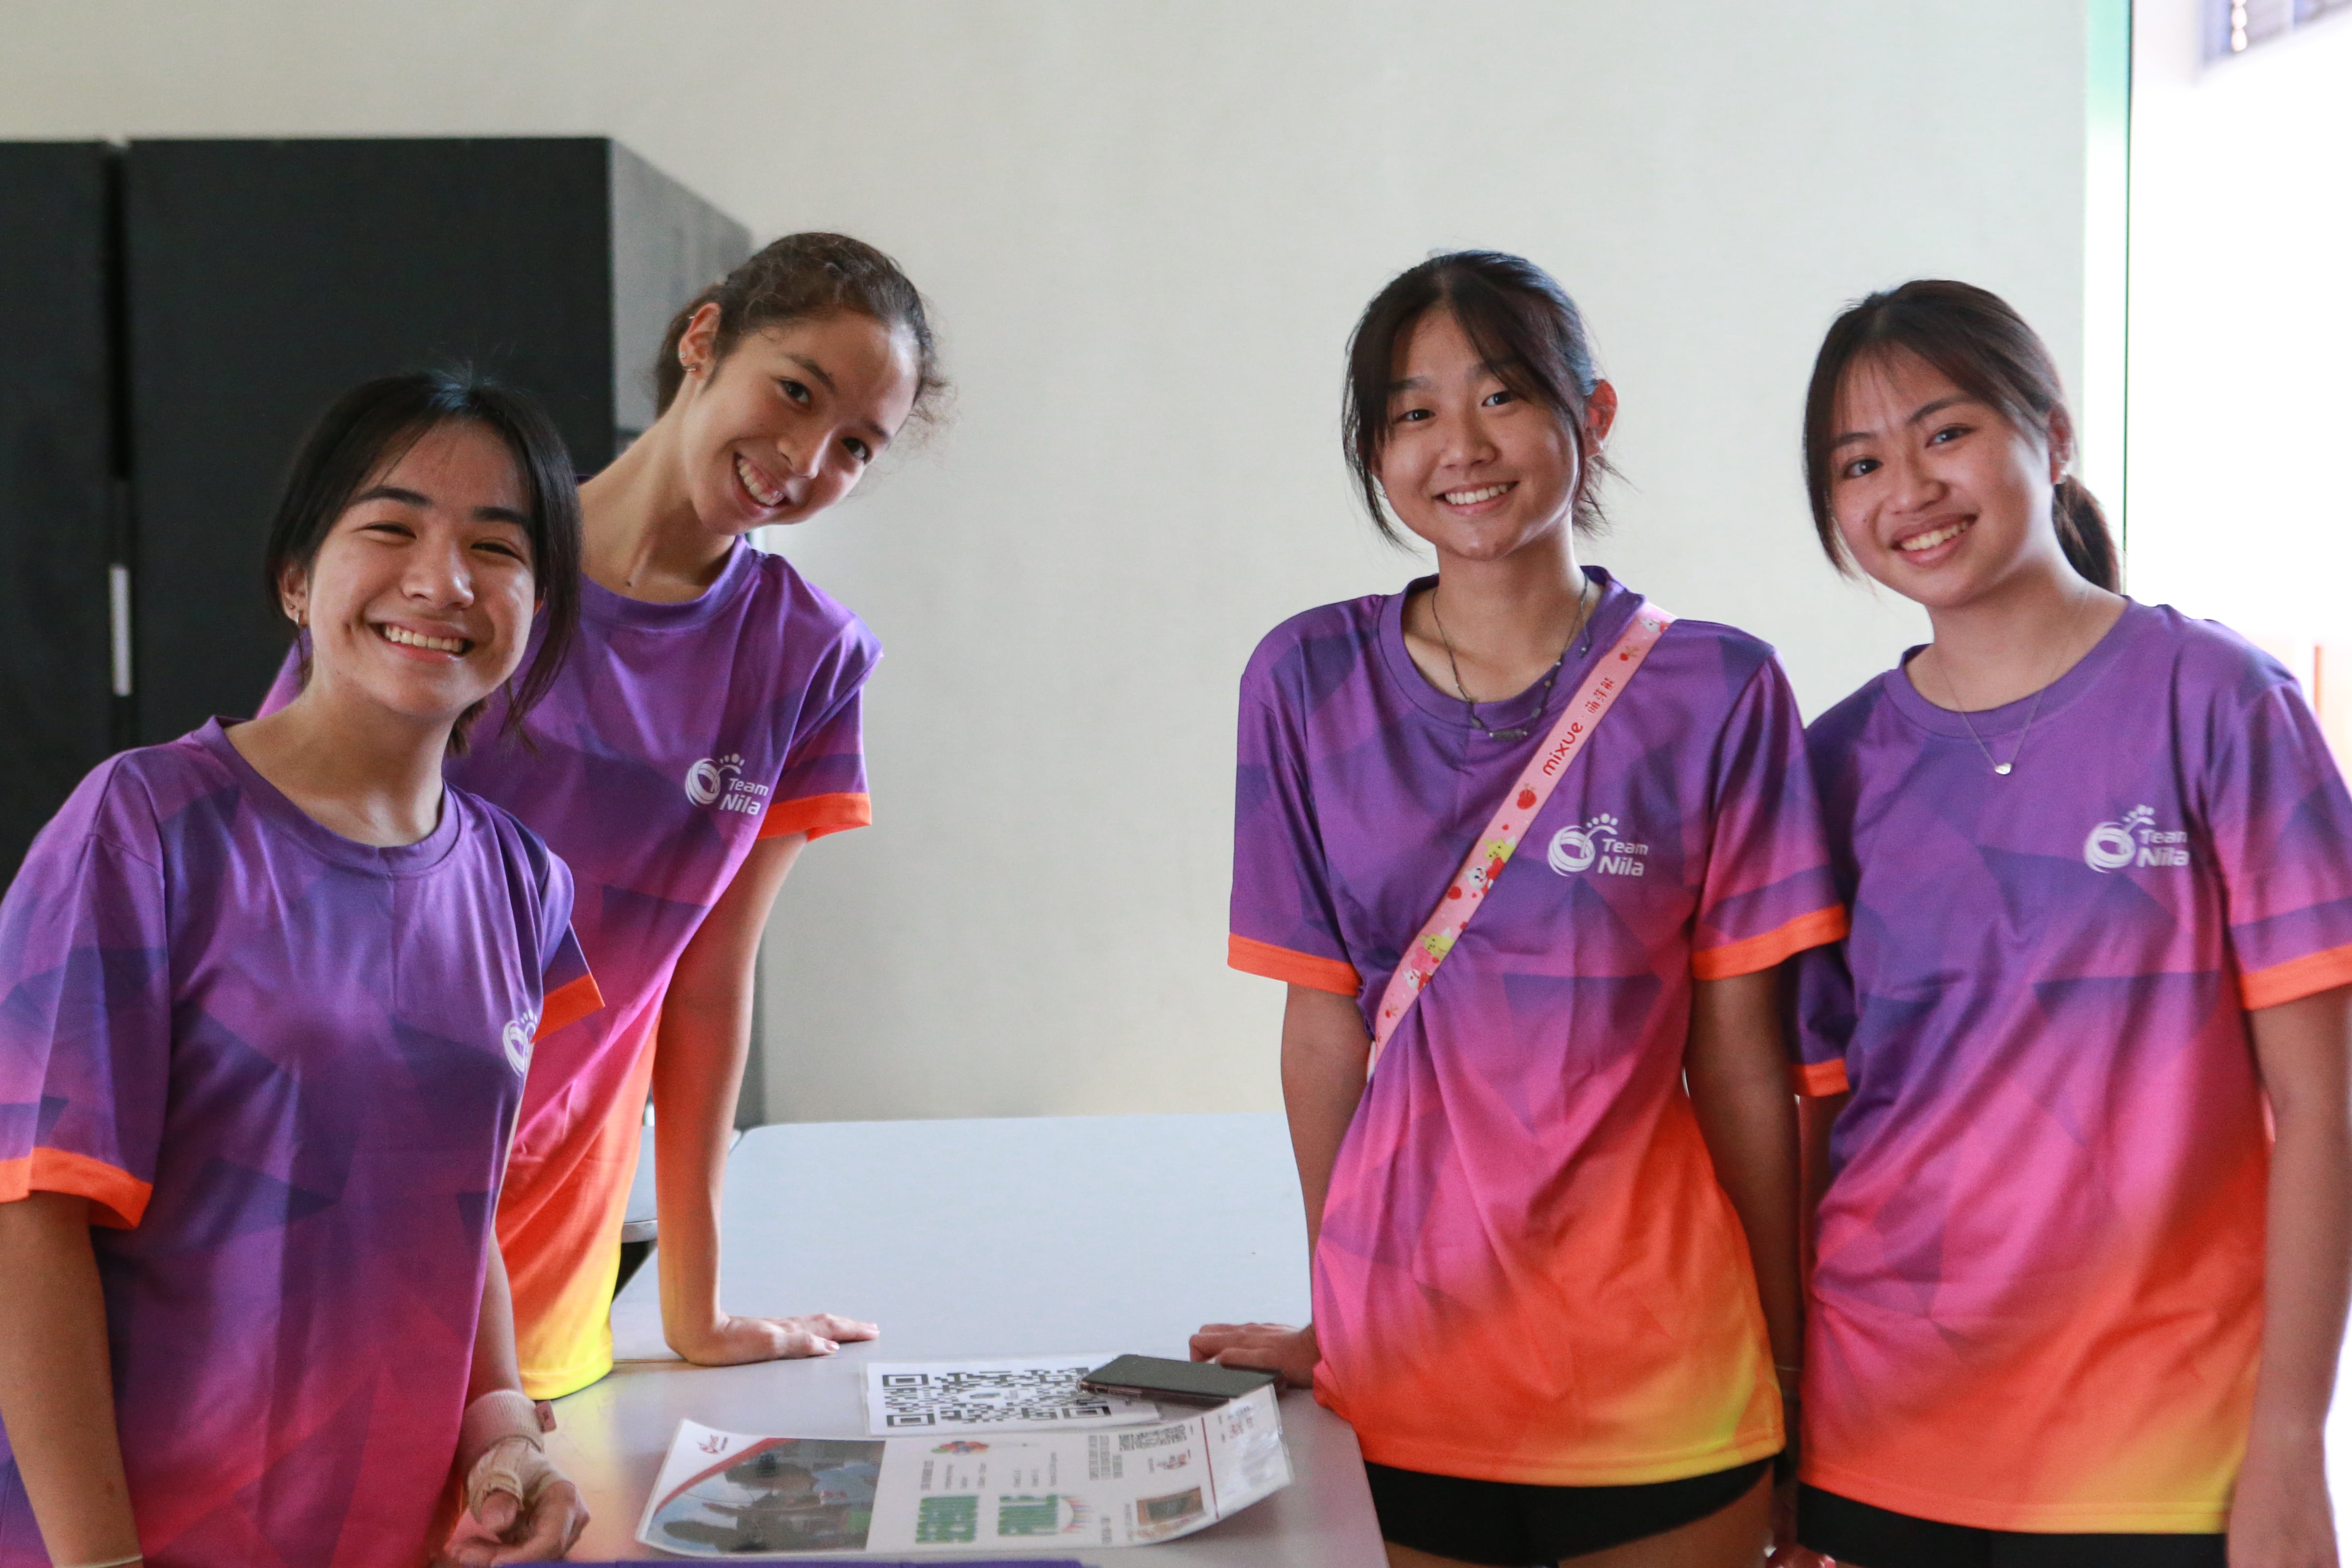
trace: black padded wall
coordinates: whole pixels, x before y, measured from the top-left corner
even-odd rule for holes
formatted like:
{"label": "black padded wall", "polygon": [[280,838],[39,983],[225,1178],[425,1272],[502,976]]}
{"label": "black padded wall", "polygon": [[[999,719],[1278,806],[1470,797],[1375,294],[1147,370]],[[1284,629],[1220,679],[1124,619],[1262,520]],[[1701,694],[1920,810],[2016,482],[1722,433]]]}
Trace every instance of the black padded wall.
{"label": "black padded wall", "polygon": [[12,879],[32,838],[83,775],[110,751],[112,710],[109,615],[111,344],[109,328],[109,148],[90,143],[0,143],[0,888]]}
{"label": "black padded wall", "polygon": [[284,467],[310,421],[339,392],[368,376],[415,366],[467,363],[533,392],[548,404],[581,469],[600,467],[614,453],[615,382],[608,141],[593,139],[135,141],[127,153],[125,181],[131,428],[136,509],[137,734],[147,744],[184,733],[216,713],[250,714],[281,660],[287,634],[258,580],[261,552]]}

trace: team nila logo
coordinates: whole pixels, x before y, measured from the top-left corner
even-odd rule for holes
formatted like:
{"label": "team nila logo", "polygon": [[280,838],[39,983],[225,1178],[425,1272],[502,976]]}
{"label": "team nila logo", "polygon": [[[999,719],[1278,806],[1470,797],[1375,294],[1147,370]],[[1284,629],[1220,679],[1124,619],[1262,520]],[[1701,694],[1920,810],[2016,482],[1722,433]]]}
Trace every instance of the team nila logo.
{"label": "team nila logo", "polygon": [[707,758],[693,763],[687,771],[684,787],[688,800],[698,807],[716,807],[721,811],[758,816],[763,813],[770,791],[769,787],[740,777],[744,764],[740,753]]}
{"label": "team nila logo", "polygon": [[2102,821],[2092,829],[2084,844],[2084,858],[2091,869],[2105,873],[2133,866],[2151,868],[2184,867],[2190,863],[2187,831],[2157,829],[2153,807],[2142,804],[2129,811],[2119,821]]}
{"label": "team nila logo", "polygon": [[1582,825],[1565,828],[1553,836],[1549,847],[1548,864],[1563,877],[1596,869],[1598,873],[1640,877],[1645,873],[1646,843],[1629,841],[1613,813],[1598,813]]}
{"label": "team nila logo", "polygon": [[502,1045],[509,1062],[520,1075],[527,1073],[532,1056],[539,1017],[535,1011],[527,1011],[520,1017],[509,1022],[502,1030]]}

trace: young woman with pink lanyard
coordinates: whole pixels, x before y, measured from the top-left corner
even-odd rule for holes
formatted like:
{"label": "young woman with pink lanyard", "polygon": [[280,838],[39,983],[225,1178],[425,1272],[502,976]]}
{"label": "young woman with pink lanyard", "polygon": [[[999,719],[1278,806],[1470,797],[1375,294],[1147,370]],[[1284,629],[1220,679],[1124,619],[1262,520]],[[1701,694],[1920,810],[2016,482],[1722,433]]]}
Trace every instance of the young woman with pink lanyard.
{"label": "young woman with pink lanyard", "polygon": [[1231,963],[1288,984],[1281,1068],[1307,1215],[1315,1313],[1310,1326],[1210,1324],[1192,1342],[1196,1357],[1279,1369],[1355,1425],[1392,1563],[1752,1564],[1775,1533],[1769,1480],[1801,1355],[1795,1213],[1796,1131],[1774,995],[1781,960],[1843,934],[1791,695],[1769,648],[1729,627],[1675,619],[1575,556],[1616,408],[1574,304],[1544,271],[1514,256],[1460,252],[1411,268],[1370,302],[1350,345],[1348,453],[1376,524],[1393,538],[1382,506],[1437,554],[1435,578],[1294,617],[1262,642],[1242,682]]}
{"label": "young woman with pink lanyard", "polygon": [[1801,965],[1810,1175],[1822,1186],[1811,1285],[1801,1532],[1806,1545],[1867,1568],[2335,1568],[2322,1437],[2352,1283],[2352,800],[2294,677],[2224,627],[2123,597],[2116,551],[2095,501],[2069,473],[2074,433],[2050,352],[2006,302],[1966,283],[1922,279],[1858,302],[1830,329],[1807,397],[1804,455],[1818,536],[1830,557],[1925,607],[1934,639],[1817,719],[1808,733],[1853,936]]}

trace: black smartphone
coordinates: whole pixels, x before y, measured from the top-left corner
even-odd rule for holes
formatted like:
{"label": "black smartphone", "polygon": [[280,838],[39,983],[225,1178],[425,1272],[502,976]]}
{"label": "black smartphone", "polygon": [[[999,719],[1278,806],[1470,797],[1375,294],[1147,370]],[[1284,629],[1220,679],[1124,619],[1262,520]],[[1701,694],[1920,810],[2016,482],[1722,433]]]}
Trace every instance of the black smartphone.
{"label": "black smartphone", "polygon": [[1276,1374],[1261,1370],[1225,1367],[1217,1364],[1130,1354],[1122,1355],[1086,1375],[1079,1382],[1084,1388],[1133,1398],[1200,1406],[1218,1406],[1278,1381]]}

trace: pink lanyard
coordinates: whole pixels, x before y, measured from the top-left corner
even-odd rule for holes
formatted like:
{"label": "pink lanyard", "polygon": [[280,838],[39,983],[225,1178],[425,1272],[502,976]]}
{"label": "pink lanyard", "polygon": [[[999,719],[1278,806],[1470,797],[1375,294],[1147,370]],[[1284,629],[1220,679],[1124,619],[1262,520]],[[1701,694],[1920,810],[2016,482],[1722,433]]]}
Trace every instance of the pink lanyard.
{"label": "pink lanyard", "polygon": [[1391,977],[1383,995],[1371,1043],[1369,1070],[1475,914],[1527,830],[1674,617],[1646,601],[1639,604],[1626,632],[1582,685],[1517,779]]}

